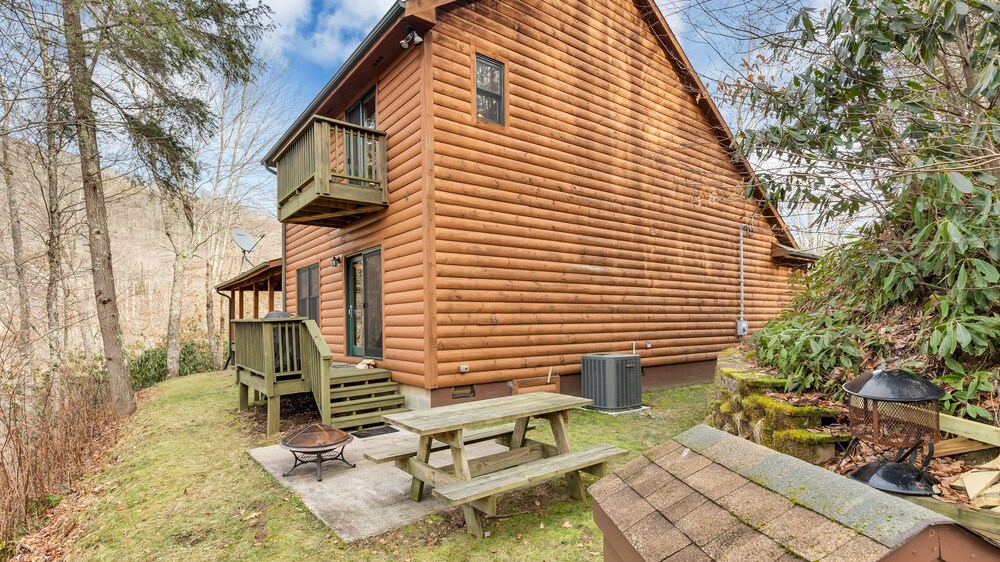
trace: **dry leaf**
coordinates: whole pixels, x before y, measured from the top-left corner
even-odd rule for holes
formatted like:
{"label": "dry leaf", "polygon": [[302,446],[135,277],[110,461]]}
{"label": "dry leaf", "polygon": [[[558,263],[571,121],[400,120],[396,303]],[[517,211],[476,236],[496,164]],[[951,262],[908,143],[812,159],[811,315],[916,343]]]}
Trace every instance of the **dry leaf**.
{"label": "dry leaf", "polygon": [[539,528],[544,529],[545,527],[544,523],[540,523]]}
{"label": "dry leaf", "polygon": [[257,518],[258,517],[263,513],[259,511],[250,514],[242,518],[242,521],[246,521]]}
{"label": "dry leaf", "polygon": [[574,526],[570,521],[565,521],[562,525],[562,527],[566,528],[570,528]]}

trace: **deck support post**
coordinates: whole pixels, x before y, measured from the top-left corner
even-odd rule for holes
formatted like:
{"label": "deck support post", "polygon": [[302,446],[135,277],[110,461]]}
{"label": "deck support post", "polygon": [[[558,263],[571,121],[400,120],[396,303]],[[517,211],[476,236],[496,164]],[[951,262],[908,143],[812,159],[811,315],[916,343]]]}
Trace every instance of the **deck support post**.
{"label": "deck support post", "polygon": [[267,282],[268,306],[268,312],[272,312],[275,310],[274,305],[275,302],[274,279],[273,277],[268,277]]}
{"label": "deck support post", "polygon": [[[427,436],[419,436],[418,445],[416,456],[416,460],[427,464],[431,451],[432,439]],[[410,498],[414,501],[418,502],[422,500],[424,485],[423,481],[414,476],[411,481],[410,494]]]}
{"label": "deck support post", "polygon": [[253,311],[253,317],[256,319],[260,318],[259,309],[259,291],[257,282],[255,282],[253,286],[253,303],[252,307]]}
{"label": "deck support post", "polygon": [[[571,452],[566,425],[566,419],[568,416],[568,412],[559,412],[544,416],[550,423],[559,453],[564,454]],[[579,471],[572,471],[566,474],[570,495],[575,499],[581,500],[585,498],[585,489]]]}
{"label": "deck support post", "polygon": [[239,411],[244,411],[248,408],[249,388],[246,384],[240,382],[238,383],[239,389],[239,400],[238,407]]}
{"label": "deck support post", "polygon": [[267,398],[267,435],[270,436],[277,434],[280,429],[280,397],[276,394]]}

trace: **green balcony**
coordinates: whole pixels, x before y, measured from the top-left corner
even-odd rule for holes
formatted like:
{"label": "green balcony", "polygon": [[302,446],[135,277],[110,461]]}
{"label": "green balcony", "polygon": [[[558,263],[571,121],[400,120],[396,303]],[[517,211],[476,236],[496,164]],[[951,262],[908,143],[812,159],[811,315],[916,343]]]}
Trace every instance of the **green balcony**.
{"label": "green balcony", "polygon": [[338,228],[387,206],[387,160],[386,133],[345,122],[314,116],[276,156],[277,179],[278,217],[281,222]]}

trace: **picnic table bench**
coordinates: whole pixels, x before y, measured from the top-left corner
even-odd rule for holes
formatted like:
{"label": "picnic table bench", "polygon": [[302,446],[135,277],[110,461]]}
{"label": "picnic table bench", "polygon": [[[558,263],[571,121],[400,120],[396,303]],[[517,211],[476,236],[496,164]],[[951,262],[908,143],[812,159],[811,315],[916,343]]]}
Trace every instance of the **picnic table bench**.
{"label": "picnic table bench", "polygon": [[[418,443],[394,446],[368,452],[364,456],[373,463],[395,462],[396,466],[412,475],[410,498],[421,502],[425,483],[434,487],[433,495],[448,504],[462,505],[469,533],[483,537],[482,514],[496,515],[496,495],[566,475],[571,496],[582,500],[585,492],[579,471],[603,475],[605,462],[628,454],[626,450],[608,445],[597,445],[576,451],[571,451],[566,427],[569,411],[593,403],[588,399],[545,392],[539,392],[382,416],[388,425],[418,434]],[[525,437],[533,417],[549,420],[556,445],[552,445]],[[491,439],[508,447],[507,451],[470,459],[465,446]],[[429,453],[450,448],[453,464],[436,468],[428,463]],[[482,429],[470,429],[485,424],[505,424]]]}

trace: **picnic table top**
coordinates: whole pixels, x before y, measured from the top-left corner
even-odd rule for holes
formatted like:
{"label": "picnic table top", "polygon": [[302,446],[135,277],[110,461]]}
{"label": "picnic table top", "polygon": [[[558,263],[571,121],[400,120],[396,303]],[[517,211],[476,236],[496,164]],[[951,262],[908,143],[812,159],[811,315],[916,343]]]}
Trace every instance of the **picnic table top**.
{"label": "picnic table top", "polygon": [[503,397],[439,407],[424,410],[385,415],[383,419],[390,425],[421,435],[430,435],[452,431],[474,425],[488,423],[502,423],[529,416],[536,416],[585,406],[594,403],[590,399],[546,392],[537,392],[528,394]]}

